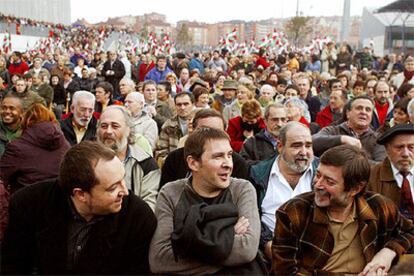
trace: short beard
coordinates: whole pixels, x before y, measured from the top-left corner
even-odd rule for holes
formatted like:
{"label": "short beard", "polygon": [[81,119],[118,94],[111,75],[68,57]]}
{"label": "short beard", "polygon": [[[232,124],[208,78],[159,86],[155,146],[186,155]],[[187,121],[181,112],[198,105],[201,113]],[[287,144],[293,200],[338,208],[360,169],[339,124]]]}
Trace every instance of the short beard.
{"label": "short beard", "polygon": [[285,154],[285,152],[282,152],[281,157],[282,161],[285,163],[288,168],[297,173],[301,173],[300,174],[307,170],[309,167],[310,161],[311,160],[308,160],[309,164],[305,165],[307,166],[302,166],[297,164],[294,162],[290,162],[286,159]]}

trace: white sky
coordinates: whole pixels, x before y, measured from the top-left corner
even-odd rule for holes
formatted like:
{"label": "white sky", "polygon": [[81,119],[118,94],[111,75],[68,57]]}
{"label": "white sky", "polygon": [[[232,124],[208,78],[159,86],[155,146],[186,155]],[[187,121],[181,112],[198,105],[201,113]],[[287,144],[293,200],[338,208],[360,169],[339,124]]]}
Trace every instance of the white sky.
{"label": "white sky", "polygon": [[[113,17],[125,15],[141,15],[145,13],[155,12],[163,14],[167,16],[167,22],[171,23],[175,23],[180,20],[196,20],[200,22],[212,23],[237,19],[246,20],[260,20],[262,19],[288,17],[294,16],[296,12],[296,0],[207,0],[203,1],[197,0],[140,0],[136,1],[130,0],[71,0],[72,8],[72,23],[80,18],[84,18],[90,23],[94,23],[105,21],[109,17]],[[319,16],[342,15],[343,5],[343,0],[299,0],[299,10],[306,16]],[[351,15],[362,15],[363,7],[373,7],[378,8],[393,2],[396,0],[351,0]]]}

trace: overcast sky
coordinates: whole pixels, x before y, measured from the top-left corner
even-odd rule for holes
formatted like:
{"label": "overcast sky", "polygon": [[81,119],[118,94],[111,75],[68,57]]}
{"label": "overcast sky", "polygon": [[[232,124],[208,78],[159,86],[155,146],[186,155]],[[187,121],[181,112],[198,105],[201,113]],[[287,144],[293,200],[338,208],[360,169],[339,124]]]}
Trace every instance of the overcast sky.
{"label": "overcast sky", "polygon": [[[166,15],[168,23],[175,23],[180,20],[196,20],[200,22],[212,23],[237,19],[246,20],[256,20],[267,19],[272,17],[277,18],[294,16],[296,12],[296,6],[297,0],[209,0],[202,1],[196,0],[141,0],[137,1],[127,0],[71,0],[72,6],[72,22],[80,18],[85,18],[88,22],[93,23],[104,21],[109,17],[113,17],[125,15],[141,15],[145,13],[156,12]],[[306,16],[319,16],[342,15],[343,9],[343,0],[299,0],[299,10]],[[387,4],[394,2],[394,0],[351,0],[351,15],[362,15],[363,7],[381,7]]]}

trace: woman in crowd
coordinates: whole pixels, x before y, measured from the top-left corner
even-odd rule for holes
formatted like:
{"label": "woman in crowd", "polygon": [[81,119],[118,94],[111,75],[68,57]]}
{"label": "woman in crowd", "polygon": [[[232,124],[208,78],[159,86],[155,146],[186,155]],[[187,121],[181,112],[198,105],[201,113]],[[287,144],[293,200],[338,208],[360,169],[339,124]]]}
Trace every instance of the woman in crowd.
{"label": "woman in crowd", "polygon": [[47,108],[43,105],[37,103],[30,106],[23,117],[22,124],[23,133],[21,137],[9,143],[4,154],[0,160],[0,176],[10,188],[12,193],[19,189],[45,179],[54,178],[58,176],[60,163],[65,153],[70,147],[63,134],[54,114]]}
{"label": "woman in crowd", "polygon": [[249,100],[251,100],[254,98],[254,94],[247,86],[243,85],[239,85],[237,88],[236,95],[236,99],[233,103],[229,105],[224,107],[223,112],[223,117],[226,123],[231,119],[237,116],[241,116],[241,108],[244,103]]}

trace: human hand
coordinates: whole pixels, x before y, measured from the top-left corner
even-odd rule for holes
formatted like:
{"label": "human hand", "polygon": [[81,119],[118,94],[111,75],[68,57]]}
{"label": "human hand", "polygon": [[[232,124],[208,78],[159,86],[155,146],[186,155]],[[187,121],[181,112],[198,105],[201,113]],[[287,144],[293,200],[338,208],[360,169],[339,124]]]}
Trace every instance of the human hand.
{"label": "human hand", "polygon": [[151,117],[157,116],[156,115],[157,113],[155,107],[150,105],[148,105],[147,108],[147,114]]}
{"label": "human hand", "polygon": [[246,233],[248,229],[249,225],[249,223],[248,219],[243,216],[241,217],[240,217],[234,227],[235,234],[238,235],[242,235]]}
{"label": "human hand", "polygon": [[359,148],[363,147],[362,146],[360,140],[356,138],[350,136],[344,135],[342,135],[341,138],[341,144],[346,144],[358,147]]}
{"label": "human hand", "polygon": [[243,134],[246,139],[252,137],[254,134],[253,130],[249,131],[245,130],[244,129]]}
{"label": "human hand", "polygon": [[392,262],[396,255],[396,252],[388,248],[384,248],[378,252],[373,258],[365,267],[361,273],[357,276],[379,276],[386,275],[389,270],[391,266]]}

